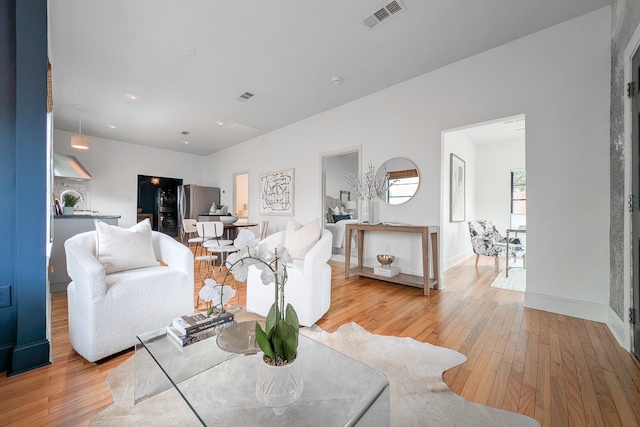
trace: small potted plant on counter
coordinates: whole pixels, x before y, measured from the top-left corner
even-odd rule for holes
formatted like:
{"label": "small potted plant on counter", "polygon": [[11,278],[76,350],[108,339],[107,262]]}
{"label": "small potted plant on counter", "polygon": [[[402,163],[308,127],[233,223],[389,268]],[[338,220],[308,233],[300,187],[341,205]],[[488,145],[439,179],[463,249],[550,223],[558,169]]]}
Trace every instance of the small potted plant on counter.
{"label": "small potted plant on counter", "polygon": [[67,193],[63,195],[62,199],[63,211],[63,215],[73,215],[75,208],[76,205],[80,198],[70,193]]}

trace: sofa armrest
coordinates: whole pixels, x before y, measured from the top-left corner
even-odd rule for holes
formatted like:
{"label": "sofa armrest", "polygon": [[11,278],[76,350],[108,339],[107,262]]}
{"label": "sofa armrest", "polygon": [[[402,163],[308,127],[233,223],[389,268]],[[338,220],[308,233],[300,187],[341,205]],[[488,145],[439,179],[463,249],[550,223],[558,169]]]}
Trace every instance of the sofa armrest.
{"label": "sofa armrest", "polygon": [[68,275],[76,285],[77,292],[86,302],[95,301],[103,297],[106,293],[106,274],[104,266],[100,263],[92,252],[82,243],[81,236],[76,236],[67,240],[64,245],[65,249]]}
{"label": "sofa armrest", "polygon": [[278,244],[283,244],[284,246],[285,236],[286,231],[281,231],[272,234],[268,236],[259,243],[267,243],[269,250],[273,250],[272,251],[276,248]]}
{"label": "sofa armrest", "polygon": [[193,283],[194,259],[193,254],[189,248],[167,235],[159,232],[152,231],[154,251],[157,259],[165,263],[170,267],[183,272],[188,276],[191,283]]}
{"label": "sofa armrest", "polygon": [[321,238],[307,253],[304,258],[303,271],[304,276],[316,274],[320,274],[321,269],[331,257],[332,249],[332,233],[324,229],[321,233]]}

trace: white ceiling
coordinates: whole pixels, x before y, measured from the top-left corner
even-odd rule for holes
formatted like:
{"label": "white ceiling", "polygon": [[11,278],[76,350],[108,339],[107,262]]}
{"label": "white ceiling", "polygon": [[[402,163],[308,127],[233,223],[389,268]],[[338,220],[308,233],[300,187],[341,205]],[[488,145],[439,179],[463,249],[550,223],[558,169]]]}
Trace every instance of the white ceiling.
{"label": "white ceiling", "polygon": [[[53,67],[54,129],[74,132],[78,131],[79,110],[74,106],[83,104],[82,131],[88,135],[201,155],[207,155],[449,64],[610,4],[610,0],[454,0],[445,1],[401,0],[406,9],[371,30],[361,24],[361,19],[390,2],[374,0],[334,0],[312,1],[288,0],[51,0],[49,4],[50,58]],[[234,123],[260,130],[252,136],[220,126],[215,122]],[[235,98],[248,91],[256,96],[242,103]],[[343,83],[335,86],[331,81],[333,76],[343,77]],[[125,94],[138,95],[137,102],[126,98]]]}

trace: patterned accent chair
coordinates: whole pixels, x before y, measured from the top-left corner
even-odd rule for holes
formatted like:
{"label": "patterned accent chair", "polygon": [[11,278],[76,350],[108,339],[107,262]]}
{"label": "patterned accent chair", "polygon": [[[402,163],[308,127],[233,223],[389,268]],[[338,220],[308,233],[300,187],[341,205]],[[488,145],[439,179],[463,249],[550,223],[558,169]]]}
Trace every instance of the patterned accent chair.
{"label": "patterned accent chair", "polygon": [[[496,270],[499,271],[499,263],[498,258],[506,255],[506,238],[501,235],[492,221],[480,220],[468,221],[472,247],[476,257],[475,267],[477,267],[480,255],[494,257]],[[511,238],[509,244],[510,256],[523,258],[523,264],[526,265],[525,248],[519,238]]]}

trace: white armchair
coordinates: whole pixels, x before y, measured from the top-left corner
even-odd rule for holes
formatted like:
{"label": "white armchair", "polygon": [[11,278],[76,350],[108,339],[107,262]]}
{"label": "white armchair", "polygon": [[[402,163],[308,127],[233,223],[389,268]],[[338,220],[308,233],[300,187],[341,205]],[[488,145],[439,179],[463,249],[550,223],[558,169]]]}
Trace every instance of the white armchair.
{"label": "white armchair", "polygon": [[[323,230],[319,240],[306,254],[304,260],[293,260],[293,266],[288,268],[288,278],[285,288],[285,303],[291,303],[295,309],[301,326],[311,326],[328,311],[331,301],[331,268],[327,262],[331,256],[332,235],[328,230]],[[274,284],[264,285],[260,278],[260,271],[252,265],[249,270],[249,275],[247,281],[247,293],[246,302],[247,310],[265,316],[274,302]],[[266,242],[272,251],[279,244],[285,244],[285,230],[266,237],[262,242]]]}
{"label": "white armchair", "polygon": [[88,361],[93,362],[134,346],[136,335],[169,325],[173,318],[192,313],[194,308],[193,256],[190,249],[165,234],[152,232],[153,248],[156,258],[166,264],[106,274],[104,266],[96,259],[96,231],[77,234],[65,242],[68,273],[72,280],[67,289],[69,339],[73,348]]}

